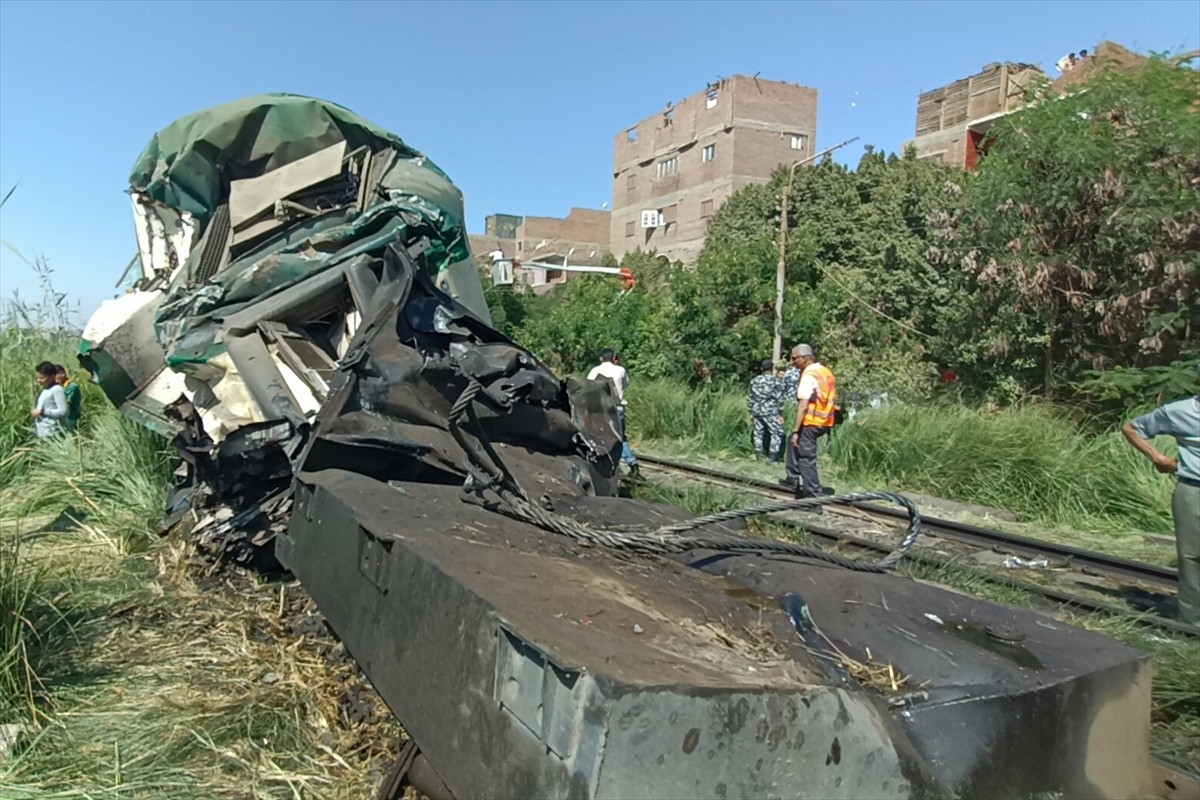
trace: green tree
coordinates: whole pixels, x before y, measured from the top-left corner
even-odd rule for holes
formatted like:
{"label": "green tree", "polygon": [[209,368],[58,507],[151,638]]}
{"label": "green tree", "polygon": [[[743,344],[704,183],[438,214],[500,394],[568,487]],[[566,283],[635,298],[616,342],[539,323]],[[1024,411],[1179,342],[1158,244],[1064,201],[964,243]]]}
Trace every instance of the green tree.
{"label": "green tree", "polygon": [[1154,58],[1135,70],[1099,67],[1089,79],[1060,98],[1041,90],[1041,99],[995,124],[987,154],[967,185],[960,207],[940,218],[930,261],[956,274],[957,301],[948,307],[942,330],[958,362],[984,382],[1009,378],[1014,391],[1053,393],[1057,385],[1075,380],[1087,370],[1155,367],[1200,355],[1200,305],[1196,301],[1200,259],[1200,125],[1197,115],[1198,73]]}
{"label": "green tree", "polygon": [[653,318],[654,302],[652,295],[640,286],[622,294],[620,281],[613,276],[602,274],[584,274],[575,276],[537,300],[537,313],[528,315],[516,330],[514,338],[557,370],[567,374],[582,373],[595,362],[601,350],[609,347],[620,354],[623,363],[631,369],[640,370],[646,353],[647,321]]}

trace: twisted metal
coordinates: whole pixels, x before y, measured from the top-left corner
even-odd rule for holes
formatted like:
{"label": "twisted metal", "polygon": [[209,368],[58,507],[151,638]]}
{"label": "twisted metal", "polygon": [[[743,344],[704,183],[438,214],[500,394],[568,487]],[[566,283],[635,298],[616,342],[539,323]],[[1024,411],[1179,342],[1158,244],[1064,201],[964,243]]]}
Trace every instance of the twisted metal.
{"label": "twisted metal", "polygon": [[[484,490],[491,490],[499,498],[502,506],[512,516],[587,545],[596,545],[643,554],[661,555],[699,550],[785,554],[819,561],[855,571],[882,573],[903,559],[919,535],[920,517],[915,505],[901,495],[885,492],[870,492],[841,496],[827,496],[779,501],[747,508],[724,511],[645,531],[618,531],[592,527],[547,510],[530,500],[507,469],[482,431],[472,405],[482,386],[472,378],[451,409],[449,423],[451,431],[469,459],[467,480],[464,489],[481,497]],[[686,535],[700,528],[764,514],[819,507],[830,504],[846,504],[869,500],[881,500],[898,504],[909,513],[909,526],[899,546],[876,564],[857,561],[819,549],[794,543],[748,538],[716,532]],[[491,463],[486,462],[465,437],[460,425],[465,416],[475,429],[475,434]]]}

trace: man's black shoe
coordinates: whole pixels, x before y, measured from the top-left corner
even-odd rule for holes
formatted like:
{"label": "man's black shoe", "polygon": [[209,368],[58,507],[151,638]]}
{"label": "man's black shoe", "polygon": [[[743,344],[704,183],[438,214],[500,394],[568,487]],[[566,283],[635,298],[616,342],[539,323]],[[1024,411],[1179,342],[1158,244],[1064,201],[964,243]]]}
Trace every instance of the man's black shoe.
{"label": "man's black shoe", "polygon": [[643,479],[640,470],[640,466],[636,463],[629,467],[628,478],[633,481],[639,481]]}
{"label": "man's black shoe", "polygon": [[781,486],[786,488],[795,489],[797,485],[797,482],[785,477],[779,480],[778,483]]}

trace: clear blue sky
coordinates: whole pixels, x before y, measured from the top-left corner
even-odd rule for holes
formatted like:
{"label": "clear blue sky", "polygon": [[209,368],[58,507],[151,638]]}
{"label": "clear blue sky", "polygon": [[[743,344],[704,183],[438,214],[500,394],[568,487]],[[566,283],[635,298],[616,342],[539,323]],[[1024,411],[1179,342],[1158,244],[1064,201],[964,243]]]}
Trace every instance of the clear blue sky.
{"label": "clear blue sky", "polygon": [[[1051,69],[1058,56],[1111,39],[1133,49],[1176,52],[1196,48],[1200,35],[1200,2],[1193,0],[1102,2],[810,2],[779,3],[663,2],[335,2],[69,2],[0,0],[0,193],[21,182],[0,215],[0,236],[26,253],[48,257],[59,289],[69,292],[87,314],[107,296],[136,247],[126,183],[134,159],[155,132],[184,114],[251,94],[280,90],[333,100],[398,133],[444,168],[465,194],[469,230],[479,232],[488,213],[562,216],[573,206],[598,207],[611,200],[612,139],[618,131],[705,87],[714,78],[742,72],[819,88],[818,146],[824,147],[856,135],[862,139],[839,158],[855,164],[865,143],[893,152],[913,134],[917,94],[972,73],[991,61],[1024,61]],[[7,251],[0,251],[0,294],[36,295],[32,272]]]}

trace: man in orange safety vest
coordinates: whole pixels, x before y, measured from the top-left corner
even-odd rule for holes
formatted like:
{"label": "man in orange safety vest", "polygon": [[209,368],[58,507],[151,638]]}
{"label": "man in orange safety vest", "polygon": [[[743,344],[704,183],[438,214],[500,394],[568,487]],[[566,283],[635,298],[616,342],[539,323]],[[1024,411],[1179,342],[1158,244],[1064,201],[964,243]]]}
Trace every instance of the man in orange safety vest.
{"label": "man in orange safety vest", "polygon": [[791,356],[792,365],[801,372],[797,388],[797,410],[786,461],[786,477],[779,482],[796,490],[797,497],[819,497],[822,492],[817,466],[818,441],[821,436],[828,434],[836,423],[837,397],[836,379],[832,371],[817,361],[812,346],[801,344],[792,349]]}

